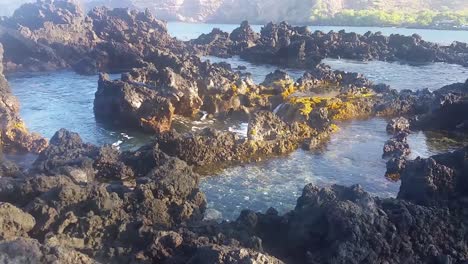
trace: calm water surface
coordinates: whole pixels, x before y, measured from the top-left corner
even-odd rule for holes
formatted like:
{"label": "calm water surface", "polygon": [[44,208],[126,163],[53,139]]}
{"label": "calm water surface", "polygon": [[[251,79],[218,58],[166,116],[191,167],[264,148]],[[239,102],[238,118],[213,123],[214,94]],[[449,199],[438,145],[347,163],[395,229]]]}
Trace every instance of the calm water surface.
{"label": "calm water surface", "polygon": [[[138,132],[129,130],[118,130],[97,122],[94,116],[93,107],[94,95],[97,90],[97,86],[98,76],[82,76],[70,71],[57,71],[59,72],[24,74],[19,74],[7,76],[9,82],[14,94],[18,97],[21,105],[21,115],[30,130],[39,133],[47,138],[51,138],[58,129],[65,128],[71,131],[79,133],[83,140],[87,142],[99,145],[112,144],[119,146],[124,142],[123,148],[130,149],[135,147],[141,145],[142,141],[146,141],[149,136]],[[111,78],[119,78],[119,75],[111,75]]]}

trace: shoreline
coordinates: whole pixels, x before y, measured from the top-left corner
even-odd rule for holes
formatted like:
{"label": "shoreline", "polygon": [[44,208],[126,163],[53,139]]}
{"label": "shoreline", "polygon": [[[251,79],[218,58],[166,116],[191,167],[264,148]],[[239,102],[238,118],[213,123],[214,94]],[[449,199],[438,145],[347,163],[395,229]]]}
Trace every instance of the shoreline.
{"label": "shoreline", "polygon": [[[308,21],[303,23],[291,23],[291,25],[296,26],[303,26],[312,27],[316,26],[323,27],[341,27],[364,28],[383,28],[406,29],[432,30],[447,31],[468,31],[468,27],[464,28],[452,27],[431,27],[419,26],[421,27],[413,26],[408,27],[404,26],[397,26],[375,25],[360,25],[324,24],[312,24]],[[230,22],[214,21],[192,21],[170,20],[165,20],[165,22],[170,23],[179,23],[207,25],[234,25],[238,26],[242,21],[238,22],[228,21]],[[263,26],[271,22],[276,23],[280,23],[284,21],[263,21],[265,22],[257,21],[249,21],[252,26]]]}

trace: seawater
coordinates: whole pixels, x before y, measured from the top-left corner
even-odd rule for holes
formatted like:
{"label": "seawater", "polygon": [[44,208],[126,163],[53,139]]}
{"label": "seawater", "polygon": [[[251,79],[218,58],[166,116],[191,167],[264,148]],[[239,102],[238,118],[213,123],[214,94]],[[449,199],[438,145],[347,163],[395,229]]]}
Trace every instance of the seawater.
{"label": "seawater", "polygon": [[[341,129],[321,150],[310,152],[299,150],[287,156],[275,158],[262,162],[229,168],[217,174],[203,179],[200,188],[205,192],[209,204],[208,217],[232,220],[238,216],[241,209],[251,209],[257,211],[264,211],[273,206],[282,213],[292,210],[304,186],[309,182],[322,186],[334,184],[348,185],[359,184],[372,194],[383,197],[395,197],[399,188],[399,183],[387,181],[384,177],[385,160],[381,159],[383,144],[390,136],[385,131],[386,119],[370,119],[353,121],[340,124]],[[110,127],[97,121],[94,116],[93,109],[94,95],[97,89],[98,76],[82,76],[69,71],[59,71],[50,73],[16,74],[7,76],[14,94],[18,97],[21,104],[21,114],[30,130],[37,132],[49,138],[60,128],[66,128],[80,134],[84,141],[99,145],[112,144],[124,149],[134,149],[149,141],[152,136],[131,130]],[[396,89],[437,89],[444,85],[465,80],[468,76],[465,68],[454,65],[439,63],[415,66],[399,63],[377,62],[361,62],[328,59],[324,61],[335,69],[360,72],[375,82],[384,82]],[[419,156],[426,157],[439,153],[449,151],[466,144],[466,139],[455,138],[440,134],[419,132],[411,135],[409,141],[413,151],[412,158]],[[191,121],[183,119],[176,122],[179,130],[184,132],[195,131],[208,127],[214,127],[235,132],[242,136],[246,136],[247,124],[232,122],[218,123],[207,119]],[[262,82],[267,74],[279,68],[275,66],[252,64],[235,57],[227,60],[234,68],[238,66],[246,66],[256,83]],[[209,32],[214,25],[187,24],[170,24],[168,29],[178,37]],[[431,32],[443,39],[446,35],[446,41],[463,40],[459,35],[440,31]],[[287,72],[296,79],[303,75],[303,70],[285,68]],[[213,62],[227,61],[212,57],[206,57]],[[426,31],[415,30],[425,37]],[[238,25],[229,25],[233,29]],[[117,74],[111,78],[119,78]]]}

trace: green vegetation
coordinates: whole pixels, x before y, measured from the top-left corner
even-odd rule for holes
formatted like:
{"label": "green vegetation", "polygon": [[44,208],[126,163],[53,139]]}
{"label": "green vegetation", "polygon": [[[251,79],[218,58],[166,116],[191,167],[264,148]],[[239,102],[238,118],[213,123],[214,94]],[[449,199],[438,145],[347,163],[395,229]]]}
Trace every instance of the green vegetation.
{"label": "green vegetation", "polygon": [[412,27],[450,28],[454,28],[468,26],[468,10],[458,11],[446,11],[440,12],[427,10],[416,12],[394,11],[386,11],[373,9],[371,10],[358,10],[344,9],[332,15],[320,8],[313,9],[313,13],[311,18],[314,24],[320,25],[341,26],[389,26]]}

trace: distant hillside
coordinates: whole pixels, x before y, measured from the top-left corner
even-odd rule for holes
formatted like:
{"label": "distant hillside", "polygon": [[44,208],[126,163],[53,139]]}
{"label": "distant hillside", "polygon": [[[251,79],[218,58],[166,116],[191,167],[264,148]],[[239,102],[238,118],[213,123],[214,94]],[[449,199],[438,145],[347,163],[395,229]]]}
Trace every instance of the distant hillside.
{"label": "distant hillside", "polygon": [[[468,10],[468,0],[287,0],[168,0],[78,0],[88,9],[100,5],[105,5],[111,7],[128,7],[142,9],[148,8],[159,18],[171,21],[206,22],[231,23],[238,23],[243,20],[248,20],[252,23],[266,23],[271,21],[276,22],[285,20],[297,24],[309,24],[313,22],[312,17],[319,15],[320,20],[314,22],[325,24],[340,24],[336,18],[343,14],[341,22],[346,22],[358,15],[362,16],[364,12],[358,13],[354,11],[365,10],[373,13],[367,14],[373,18],[381,14],[392,12],[396,16],[403,12],[408,15],[408,20],[415,13],[424,10],[429,10],[440,12]],[[11,13],[13,9],[27,0],[0,0],[5,8],[1,8],[0,12]],[[375,23],[372,19],[366,18],[362,19],[358,18],[357,22],[367,21]],[[355,12],[349,17],[350,11]],[[348,23],[357,23],[351,21]]]}

